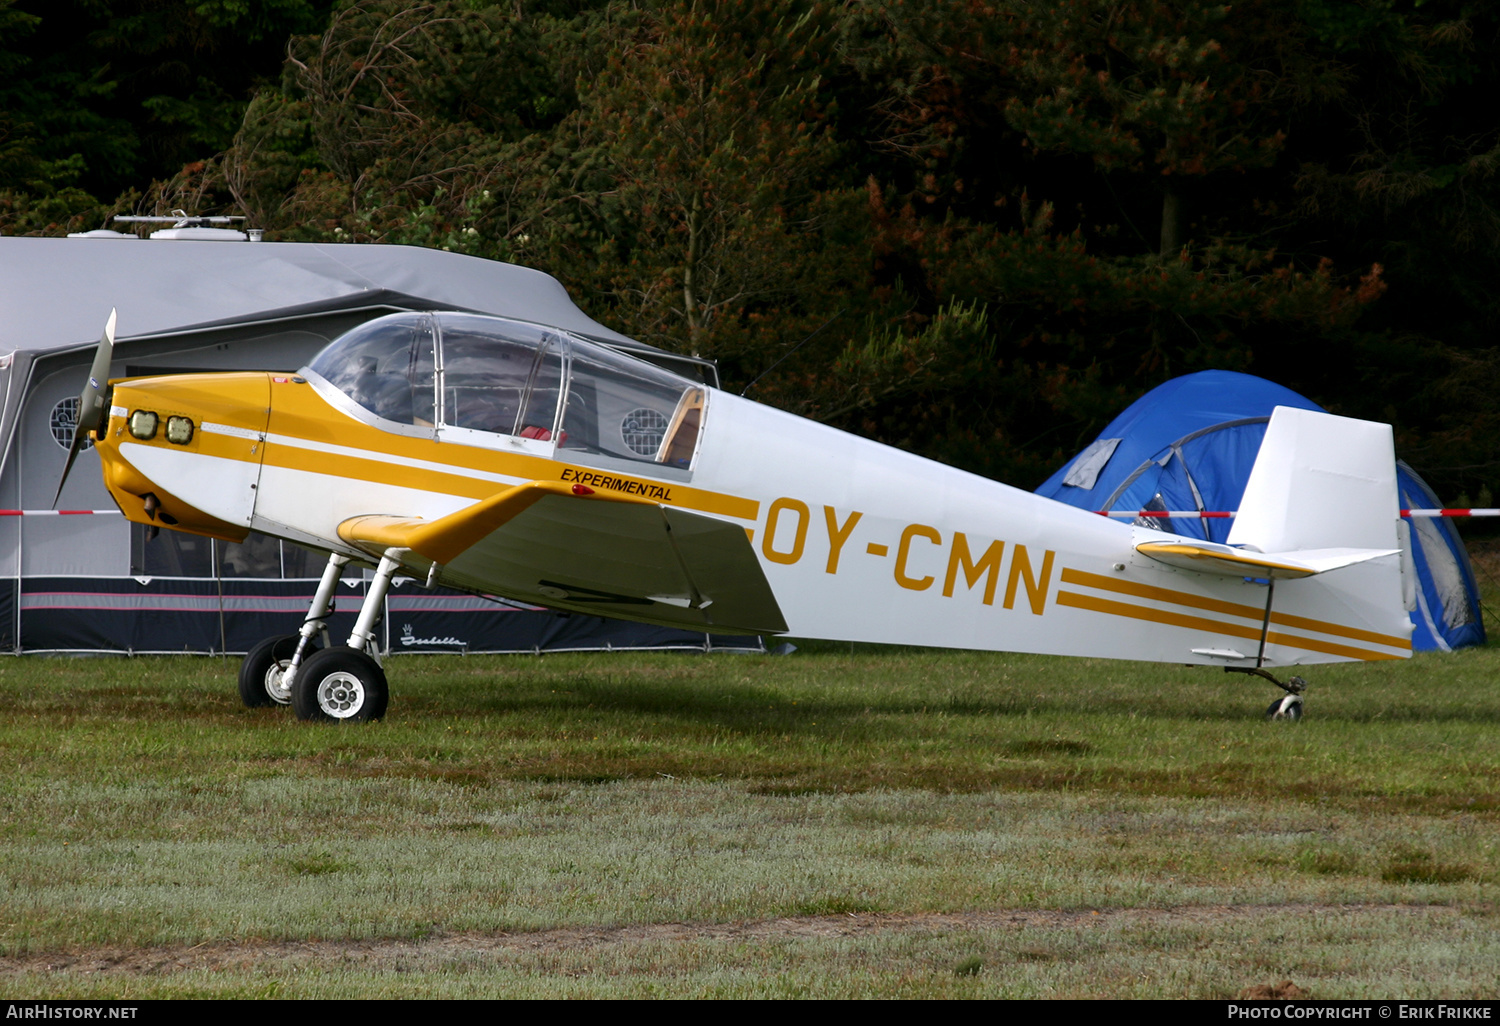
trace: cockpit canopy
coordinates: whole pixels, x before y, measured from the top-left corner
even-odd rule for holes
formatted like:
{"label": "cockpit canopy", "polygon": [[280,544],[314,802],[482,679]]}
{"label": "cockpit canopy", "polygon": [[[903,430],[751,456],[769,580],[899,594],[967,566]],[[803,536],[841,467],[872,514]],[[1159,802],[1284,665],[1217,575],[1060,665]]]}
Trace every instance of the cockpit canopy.
{"label": "cockpit canopy", "polygon": [[379,421],[433,431],[458,442],[470,431],[550,442],[562,450],[683,468],[691,466],[704,406],[704,388],[667,371],[558,330],[507,319],[460,313],[397,313],[364,323],[331,342],[306,370]]}

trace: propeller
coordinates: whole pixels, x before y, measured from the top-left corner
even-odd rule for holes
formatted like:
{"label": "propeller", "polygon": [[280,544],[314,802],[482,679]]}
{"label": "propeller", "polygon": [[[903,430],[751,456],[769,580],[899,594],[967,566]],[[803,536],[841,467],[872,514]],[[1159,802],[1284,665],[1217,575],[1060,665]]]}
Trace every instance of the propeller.
{"label": "propeller", "polygon": [[88,380],[79,398],[75,422],[74,435],[67,461],[52,506],[55,508],[78,453],[84,448],[89,434],[101,428],[107,419],[108,409],[105,400],[115,335],[117,312],[112,309],[95,353]]}

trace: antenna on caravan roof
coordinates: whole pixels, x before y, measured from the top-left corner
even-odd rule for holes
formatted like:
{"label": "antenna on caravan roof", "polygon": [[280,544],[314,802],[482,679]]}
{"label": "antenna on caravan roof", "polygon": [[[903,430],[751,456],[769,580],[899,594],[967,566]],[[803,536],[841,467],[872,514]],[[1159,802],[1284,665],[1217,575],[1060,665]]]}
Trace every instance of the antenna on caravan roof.
{"label": "antenna on caravan roof", "polygon": [[164,223],[172,226],[151,233],[150,239],[167,239],[209,241],[260,241],[262,233],[260,229],[251,229],[244,232],[220,226],[247,219],[241,215],[190,215],[182,210],[175,210],[169,215],[114,215],[115,222],[142,223]]}

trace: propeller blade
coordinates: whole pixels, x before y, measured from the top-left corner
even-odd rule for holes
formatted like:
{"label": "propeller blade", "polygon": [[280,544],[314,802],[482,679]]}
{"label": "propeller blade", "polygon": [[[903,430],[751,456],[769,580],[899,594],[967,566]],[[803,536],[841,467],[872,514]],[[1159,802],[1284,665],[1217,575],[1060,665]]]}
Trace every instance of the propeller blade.
{"label": "propeller blade", "polygon": [[52,504],[55,508],[78,453],[84,448],[90,433],[100,428],[107,418],[105,398],[115,335],[117,311],[112,309],[94,356],[88,379],[79,398],[75,422],[74,435],[67,460]]}

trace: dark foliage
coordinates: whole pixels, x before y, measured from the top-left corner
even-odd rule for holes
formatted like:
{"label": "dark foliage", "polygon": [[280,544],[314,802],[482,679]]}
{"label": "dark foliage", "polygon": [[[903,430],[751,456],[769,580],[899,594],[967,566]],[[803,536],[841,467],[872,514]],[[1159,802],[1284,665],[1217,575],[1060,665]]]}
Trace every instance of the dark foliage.
{"label": "dark foliage", "polygon": [[1465,0],[1247,0],[1229,7],[1178,0],[825,0],[466,0],[64,0],[0,0],[0,229],[51,233],[125,207],[236,210],[280,238],[418,243],[535,265],[560,277],[592,315],[650,342],[716,357],[736,391],[759,376],[751,396],[1022,486],[1035,484],[1141,392],[1176,374],[1213,367],[1251,371],[1284,383],[1341,413],[1393,422],[1402,453],[1454,501],[1500,484],[1496,281],[1500,251],[1500,137],[1486,111],[1496,88],[1500,16]]}

